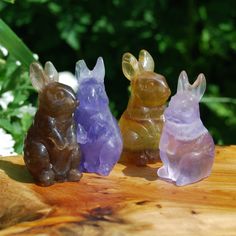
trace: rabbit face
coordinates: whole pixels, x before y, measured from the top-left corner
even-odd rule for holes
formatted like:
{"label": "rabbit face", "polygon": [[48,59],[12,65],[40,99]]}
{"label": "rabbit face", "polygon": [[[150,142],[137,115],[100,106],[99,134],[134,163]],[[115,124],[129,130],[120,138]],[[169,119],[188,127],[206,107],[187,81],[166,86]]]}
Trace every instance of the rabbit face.
{"label": "rabbit face", "polygon": [[62,115],[64,116],[68,114],[68,116],[72,116],[71,115],[74,111],[77,105],[77,103],[75,95],[73,91],[69,86],[60,83],[54,82],[56,83],[51,83],[44,88],[43,92],[40,93],[39,98],[39,105],[40,109],[44,110],[46,114],[47,114],[54,117],[58,117]]}
{"label": "rabbit face", "polygon": [[122,69],[124,74],[131,82],[131,87],[132,97],[136,99],[140,105],[149,107],[156,106],[164,105],[170,95],[170,90],[166,82],[165,77],[159,74],[154,73],[154,62],[150,54],[146,50],[141,50],[139,54],[139,61],[133,55],[129,53],[125,53],[122,60]]}
{"label": "rabbit face", "polygon": [[79,85],[79,89],[77,95],[77,96],[80,101],[80,107],[92,108],[94,110],[98,109],[102,106],[107,106],[109,102],[105,89],[104,83],[105,69],[103,59],[99,57],[95,66],[93,70],[89,70],[84,60],[81,60],[76,63],[76,77],[78,80]]}
{"label": "rabbit face", "polygon": [[170,95],[170,90],[168,86],[164,77],[155,73],[146,71],[143,71],[140,75],[135,78],[133,83],[131,83],[132,89],[133,94],[138,97],[141,102],[143,106],[151,107],[154,106],[159,106],[165,104],[165,103]]}
{"label": "rabbit face", "polygon": [[198,119],[200,118],[199,106],[199,102],[204,93],[206,87],[206,83],[205,78],[203,74],[200,74],[197,79],[194,83],[193,85],[189,84],[188,79],[186,72],[182,71],[179,77],[177,92],[176,95],[172,97],[168,107],[165,112],[165,119],[176,123],[184,123],[186,124],[194,122]]}
{"label": "rabbit face", "polygon": [[193,97],[190,93],[185,93],[181,94],[177,94],[171,98],[171,100],[169,103],[169,105],[164,114],[165,114],[165,118],[170,121],[177,123],[190,123],[194,122],[194,120],[200,117],[199,111],[199,107],[197,99]]}
{"label": "rabbit face", "polygon": [[97,109],[103,106],[107,106],[109,102],[107,95],[105,91],[104,84],[99,83],[94,79],[89,79],[89,80],[81,84],[80,83],[80,88],[78,94],[78,98],[80,101],[81,102],[80,105],[82,107],[86,106],[87,108],[91,107],[93,109]]}
{"label": "rabbit face", "polygon": [[74,92],[69,86],[59,83],[58,82],[58,74],[55,68],[51,62],[47,62],[45,65],[44,70],[39,63],[32,63],[30,67],[30,76],[32,84],[39,93],[39,109],[44,111],[47,115],[55,117],[58,116],[64,116],[66,115],[71,116],[77,104]]}

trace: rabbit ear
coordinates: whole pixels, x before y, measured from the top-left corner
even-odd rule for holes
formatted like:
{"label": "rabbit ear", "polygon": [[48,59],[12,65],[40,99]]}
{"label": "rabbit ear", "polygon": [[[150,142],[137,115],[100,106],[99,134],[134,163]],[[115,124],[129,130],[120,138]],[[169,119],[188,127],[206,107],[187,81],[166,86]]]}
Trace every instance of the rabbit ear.
{"label": "rabbit ear", "polygon": [[33,86],[38,92],[42,91],[45,86],[48,83],[48,79],[44,72],[42,67],[39,63],[35,62],[33,62],[30,66],[30,78]]}
{"label": "rabbit ear", "polygon": [[152,71],[153,73],[154,69],[154,65],[155,67],[154,61],[151,55],[145,50],[141,50],[139,54],[139,62],[142,66],[145,71]]}
{"label": "rabbit ear", "polygon": [[59,77],[58,73],[53,64],[49,61],[47,62],[46,63],[44,69],[45,73],[47,76],[50,82],[57,82],[59,81]]}
{"label": "rabbit ear", "polygon": [[99,57],[97,60],[96,64],[92,72],[93,76],[98,82],[103,83],[104,81],[105,73],[105,69],[103,59],[102,57]]}
{"label": "rabbit ear", "polygon": [[122,70],[126,78],[130,80],[134,77],[139,73],[139,67],[137,59],[131,54],[129,53],[125,53],[122,58]]}
{"label": "rabbit ear", "polygon": [[88,68],[84,60],[79,60],[76,64],[76,76],[77,80],[81,81],[82,80],[85,78],[89,77],[91,74],[91,72]]}
{"label": "rabbit ear", "polygon": [[182,71],[179,76],[177,89],[177,93],[182,92],[189,89],[190,86],[187,74],[185,71]]}
{"label": "rabbit ear", "polygon": [[191,85],[192,90],[194,94],[198,97],[199,101],[200,101],[206,89],[206,80],[204,74],[200,73],[202,74],[199,74],[196,80],[193,85]]}

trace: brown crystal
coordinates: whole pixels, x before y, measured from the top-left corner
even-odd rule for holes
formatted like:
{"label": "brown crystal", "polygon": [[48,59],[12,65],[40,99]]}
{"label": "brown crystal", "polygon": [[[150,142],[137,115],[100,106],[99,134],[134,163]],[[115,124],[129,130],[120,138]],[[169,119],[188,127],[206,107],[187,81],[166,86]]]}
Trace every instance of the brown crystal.
{"label": "brown crystal", "polygon": [[76,139],[76,133],[74,119],[74,111],[77,105],[76,97],[72,89],[68,86],[58,82],[58,74],[52,63],[47,62],[44,69],[37,63],[32,63],[30,69],[30,77],[33,85],[39,93],[39,107],[34,119],[34,121],[27,134],[24,147],[24,160],[27,167],[37,183],[43,186],[47,186],[52,184],[57,181],[79,181],[82,175],[78,169],[80,162],[80,149]]}

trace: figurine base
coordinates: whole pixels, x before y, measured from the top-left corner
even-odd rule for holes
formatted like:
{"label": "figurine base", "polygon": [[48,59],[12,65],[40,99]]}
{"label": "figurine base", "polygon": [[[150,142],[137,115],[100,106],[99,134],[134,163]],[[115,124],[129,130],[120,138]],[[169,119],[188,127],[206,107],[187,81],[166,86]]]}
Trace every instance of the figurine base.
{"label": "figurine base", "polygon": [[132,164],[138,166],[144,166],[148,164],[153,164],[161,160],[160,159],[159,149],[153,149],[138,151],[140,150],[136,151],[127,149],[124,149],[119,162],[121,163],[128,164]]}
{"label": "figurine base", "polygon": [[181,186],[190,185],[188,184],[193,184],[202,180],[210,176],[211,172],[210,170],[206,175],[200,176],[202,177],[197,177],[193,179],[189,179],[188,177],[184,176],[180,176],[179,178],[175,179],[173,179],[169,178],[168,174],[165,167],[160,167],[157,172],[157,174],[159,177],[161,179],[167,182],[169,182],[175,184],[175,185],[180,187]]}

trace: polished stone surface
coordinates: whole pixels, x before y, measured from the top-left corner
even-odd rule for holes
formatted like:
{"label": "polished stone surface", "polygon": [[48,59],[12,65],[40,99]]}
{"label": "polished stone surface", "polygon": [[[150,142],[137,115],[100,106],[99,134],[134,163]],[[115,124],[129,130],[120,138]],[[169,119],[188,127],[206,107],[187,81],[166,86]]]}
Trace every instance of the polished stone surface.
{"label": "polished stone surface", "polygon": [[194,84],[189,84],[188,78],[186,72],[182,71],[178,81],[178,87],[176,95],[172,97],[170,102],[164,113],[166,119],[160,141],[160,156],[164,165],[158,170],[158,176],[169,181],[173,181],[176,185],[181,186],[196,182],[210,175],[214,159],[214,152],[215,146],[212,138],[208,131],[204,126],[200,118],[199,106],[199,102],[205,91],[206,85],[206,81],[204,75],[200,74]]}
{"label": "polished stone surface", "polygon": [[39,94],[39,106],[35,116],[34,121],[27,134],[24,147],[24,160],[27,167],[37,183],[43,186],[51,185],[56,182],[71,181],[79,181],[82,175],[78,169],[80,162],[80,148],[76,141],[76,132],[73,114],[77,105],[77,101],[73,90],[68,86],[58,82],[58,74],[51,62],[46,62],[44,70],[39,63],[32,63],[30,69],[30,77],[33,85]]}
{"label": "polished stone surface", "polygon": [[123,72],[126,77],[131,83],[131,93],[127,108],[122,115],[119,124],[124,142],[124,150],[122,155],[121,162],[143,166],[149,163],[155,163],[159,158],[159,142],[164,120],[163,112],[164,112],[166,102],[170,94],[170,90],[164,76],[154,72],[154,61],[150,54],[145,50],[140,50],[138,61],[131,53],[124,53],[122,60],[122,66]]}
{"label": "polished stone surface", "polygon": [[100,56],[93,70],[89,70],[83,60],[77,62],[76,67],[76,74],[79,84],[79,88],[77,94],[77,98],[80,102],[80,104],[77,108],[75,114],[75,118],[77,129],[77,140],[81,147],[82,155],[81,170],[85,172],[93,172],[102,175],[108,175],[119,159],[122,151],[123,143],[118,125],[109,108],[109,101],[105,89],[104,82],[105,70],[103,60]]}

